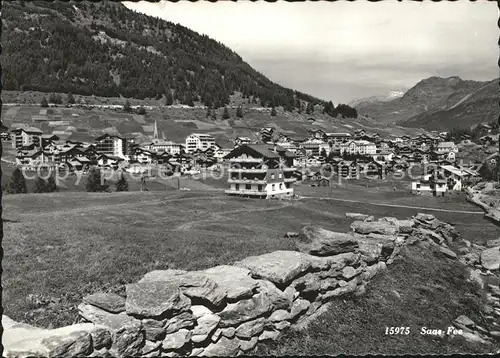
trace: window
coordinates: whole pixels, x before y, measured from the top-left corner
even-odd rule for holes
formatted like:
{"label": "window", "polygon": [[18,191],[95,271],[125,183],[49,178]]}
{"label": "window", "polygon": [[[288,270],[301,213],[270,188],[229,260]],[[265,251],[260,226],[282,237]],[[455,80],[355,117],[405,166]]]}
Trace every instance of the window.
{"label": "window", "polygon": [[251,189],[251,185],[250,184],[246,184],[245,187],[246,190],[250,190]]}
{"label": "window", "polygon": [[272,184],[272,188],[271,186],[273,192],[275,189],[275,184]]}
{"label": "window", "polygon": [[239,190],[239,184],[236,184],[235,187],[236,190]]}
{"label": "window", "polygon": [[280,178],[282,178],[282,173],[279,173],[278,176]]}
{"label": "window", "polygon": [[418,190],[421,186],[421,184],[419,183],[418,184],[417,182],[416,187]]}
{"label": "window", "polygon": [[275,174],[273,174],[275,173],[271,174],[271,179],[275,179]]}
{"label": "window", "polygon": [[262,191],[262,185],[258,185],[258,191]]}

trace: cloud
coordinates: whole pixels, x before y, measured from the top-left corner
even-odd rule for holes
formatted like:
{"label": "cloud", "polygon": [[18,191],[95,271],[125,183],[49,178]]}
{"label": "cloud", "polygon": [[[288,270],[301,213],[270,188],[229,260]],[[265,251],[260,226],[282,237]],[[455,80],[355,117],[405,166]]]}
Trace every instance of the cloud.
{"label": "cloud", "polygon": [[[308,2],[298,3],[278,2],[274,3],[260,2],[198,2],[194,3],[181,1],[176,3],[167,2],[153,3],[126,3],[128,7],[181,24],[198,32],[206,34],[230,47],[249,63],[272,80],[318,96],[328,97],[333,95],[360,97],[354,92],[357,87],[363,93],[368,88],[391,91],[394,87],[409,87],[424,78],[436,75],[445,77],[456,75],[469,79],[492,79],[498,76],[498,9],[493,2],[402,2],[386,1],[374,3],[364,1],[348,2]],[[342,92],[333,88],[349,85],[352,90]]]}

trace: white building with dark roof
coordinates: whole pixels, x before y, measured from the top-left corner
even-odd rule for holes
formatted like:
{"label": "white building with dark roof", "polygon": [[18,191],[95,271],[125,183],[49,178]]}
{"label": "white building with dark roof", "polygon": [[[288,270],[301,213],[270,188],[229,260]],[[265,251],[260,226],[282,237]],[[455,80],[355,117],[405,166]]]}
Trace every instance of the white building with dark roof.
{"label": "white building with dark roof", "polygon": [[228,195],[235,195],[262,198],[272,198],[277,197],[292,196],[294,192],[292,185],[296,180],[293,174],[295,170],[293,164],[294,154],[281,147],[263,144],[254,144],[252,145],[244,145],[234,148],[226,157],[230,162],[228,183],[231,189],[224,191]]}
{"label": "white building with dark roof", "polygon": [[208,134],[198,133],[193,133],[186,137],[185,146],[186,153],[191,153],[197,150],[201,150],[203,151],[207,149],[215,146],[216,142],[214,137]]}

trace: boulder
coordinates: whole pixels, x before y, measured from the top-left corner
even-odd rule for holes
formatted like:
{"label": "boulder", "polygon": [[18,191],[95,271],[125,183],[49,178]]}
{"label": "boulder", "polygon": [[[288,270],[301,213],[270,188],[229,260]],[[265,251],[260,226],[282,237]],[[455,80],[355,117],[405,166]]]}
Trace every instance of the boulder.
{"label": "boulder", "polygon": [[403,233],[410,233],[415,225],[415,220],[411,219],[400,220],[396,218],[392,217],[384,217],[379,220],[379,222],[381,222],[385,221],[390,223],[396,227],[397,227],[398,232]]}
{"label": "boulder", "polygon": [[376,221],[371,222],[361,221],[354,221],[351,225],[351,229],[355,232],[363,235],[372,234],[395,235],[398,231],[398,227],[389,222],[385,221]]}
{"label": "boulder", "polygon": [[349,294],[355,292],[357,288],[357,284],[356,280],[352,280],[331,291],[328,291],[322,294],[321,293],[320,299],[324,302],[330,299],[330,298],[344,295]]}
{"label": "boulder", "polygon": [[164,326],[165,332],[168,334],[173,333],[183,328],[191,328],[194,324],[195,320],[192,313],[188,311],[186,311],[172,317],[166,320]]}
{"label": "boulder", "polygon": [[235,335],[240,338],[246,339],[250,339],[251,337],[258,336],[263,331],[266,326],[269,326],[269,322],[265,318],[261,317],[254,320],[249,321],[242,324],[236,328]]}
{"label": "boulder", "polygon": [[364,219],[363,221],[367,222],[371,222],[375,220],[375,217],[372,215],[370,215],[370,216]]}
{"label": "boulder", "polygon": [[318,292],[321,288],[321,279],[318,274],[314,273],[308,273],[295,279],[290,285],[290,286],[294,287],[297,291],[304,292]]}
{"label": "boulder", "polygon": [[318,256],[329,256],[347,252],[352,252],[359,246],[351,234],[347,233],[334,232],[313,226],[304,226],[297,240],[297,247],[300,252]]}
{"label": "boulder", "polygon": [[269,318],[269,321],[272,322],[277,322],[287,320],[291,319],[290,318],[290,313],[286,310],[281,309],[273,312]]}
{"label": "boulder", "polygon": [[126,325],[137,323],[140,323],[140,321],[130,316],[123,312],[116,314],[103,310],[95,306],[84,303],[81,303],[78,307],[78,311],[80,316],[86,320],[98,325],[101,325],[108,328],[111,331],[115,331]]}
{"label": "boulder", "polygon": [[216,343],[212,343],[207,346],[200,355],[201,356],[223,357],[224,356],[235,356],[238,352],[241,344],[240,340],[236,339],[232,339],[222,336]]}
{"label": "boulder", "polygon": [[431,240],[435,243],[441,245],[444,241],[445,240],[442,236],[431,230],[423,228],[418,228],[413,230],[411,234],[412,236],[417,238],[420,240]]}
{"label": "boulder", "polygon": [[461,315],[454,320],[454,323],[458,325],[459,327],[474,328],[475,324],[470,318],[464,315]]}
{"label": "boulder", "polygon": [[386,266],[385,262],[381,261],[383,262],[378,262],[377,264],[365,267],[363,272],[361,274],[361,280],[363,281],[367,281],[374,277],[377,274],[385,270],[387,266]]}
{"label": "boulder", "polygon": [[145,275],[138,283],[155,282],[168,282],[169,285],[178,287],[184,295],[190,298],[200,299],[201,300],[215,306],[220,306],[223,302],[226,296],[226,292],[210,277],[202,271],[185,272],[178,270],[157,270]]}
{"label": "boulder", "polygon": [[262,334],[258,337],[258,341],[276,340],[278,337],[280,333],[279,331],[275,330],[266,330],[261,333]]}
{"label": "boulder", "polygon": [[146,340],[154,342],[162,339],[166,332],[164,326],[165,320],[158,320],[147,318],[141,320],[142,325],[145,332],[145,336]]}
{"label": "boulder", "polygon": [[210,338],[212,342],[217,342],[218,340],[222,335],[222,330],[221,328],[217,328],[213,333]]}
{"label": "boulder", "polygon": [[347,266],[342,269],[342,277],[343,277],[348,280],[352,279],[354,277],[359,274],[359,271],[350,266]]}
{"label": "boulder", "polygon": [[348,218],[351,218],[357,220],[364,220],[370,217],[370,215],[358,213],[347,213],[344,215]]}
{"label": "boulder", "polygon": [[120,357],[135,356],[139,355],[144,344],[145,338],[145,333],[142,326],[141,322],[136,322],[123,326],[117,330],[112,332],[112,346],[110,350],[111,355],[116,357]]}
{"label": "boulder", "polygon": [[166,315],[171,317],[180,312],[186,311],[190,308],[191,302],[180,290],[177,282],[164,281],[152,281],[126,285],[126,312],[129,314],[144,317],[150,317],[152,318]]}
{"label": "boulder", "polygon": [[[58,357],[70,357],[88,355],[92,352],[93,348],[91,334],[97,327],[91,323],[83,323],[50,330],[40,329],[24,324],[13,324],[9,327],[4,326],[2,343],[4,348],[4,357],[31,356]],[[9,320],[2,316],[2,324]]]}
{"label": "boulder", "polygon": [[416,213],[418,214],[414,216],[414,219],[419,221],[420,222],[425,222],[423,223],[431,222],[435,220],[437,220],[434,215],[430,214],[420,213]]}
{"label": "boulder", "polygon": [[285,238],[297,238],[299,235],[299,233],[295,232],[288,232],[285,234]]}
{"label": "boulder", "polygon": [[167,334],[163,341],[162,346],[162,348],[166,350],[179,349],[183,347],[186,343],[188,343],[191,338],[192,334],[192,332],[186,329],[182,329],[174,333],[168,334]]}
{"label": "boulder", "polygon": [[241,340],[240,343],[240,348],[243,352],[247,352],[255,348],[258,342],[258,337],[256,336],[248,340]]}
{"label": "boulder", "polygon": [[305,299],[299,298],[298,299],[294,301],[290,312],[290,319],[292,320],[294,319],[302,313],[306,311],[309,307],[311,303]]}
{"label": "boulder", "polygon": [[292,324],[288,321],[282,321],[280,322],[275,322],[273,325],[274,328],[280,331],[289,328],[291,325]]}
{"label": "boulder", "polygon": [[194,318],[194,319],[198,319],[198,318],[203,316],[204,315],[211,314],[213,313],[211,310],[204,306],[200,305],[195,305],[191,306],[191,311]]}
{"label": "boulder", "polygon": [[252,296],[255,288],[257,287],[257,281],[251,277],[251,272],[247,268],[225,265],[221,265],[202,271],[202,272],[218,284],[226,293],[228,300],[233,301],[243,298],[247,298]]}
{"label": "boulder", "polygon": [[269,301],[268,296],[263,293],[259,293],[248,299],[241,300],[235,303],[229,303],[218,315],[221,317],[220,326],[224,328],[237,325],[256,318],[267,313],[271,312],[274,308],[271,302]]}
{"label": "boulder", "polygon": [[242,267],[249,269],[254,277],[266,279],[278,285],[282,285],[287,283],[300,274],[306,271],[310,268],[311,264],[301,253],[290,251],[276,251],[271,253],[258,256],[251,256],[234,264],[235,266]]}
{"label": "boulder", "polygon": [[495,247],[491,248],[485,250],[481,252],[481,263],[482,267],[488,270],[498,270],[500,267],[500,246]]}
{"label": "boulder", "polygon": [[272,282],[265,280],[258,280],[258,284],[257,291],[258,293],[262,293],[271,304],[273,309],[289,309],[292,302],[286,294],[275,286]]}
{"label": "boulder", "polygon": [[83,298],[83,302],[97,307],[112,313],[119,313],[125,311],[125,299],[117,294],[111,293],[96,293],[94,294],[88,295]]}
{"label": "boulder", "polygon": [[221,319],[218,315],[212,314],[205,314],[197,319],[197,324],[192,331],[193,335],[191,339],[193,342],[197,343],[205,341],[216,329]]}
{"label": "boulder", "polygon": [[499,239],[489,240],[486,242],[486,247],[489,248],[496,247],[500,246],[500,237]]}
{"label": "boulder", "polygon": [[324,293],[324,292],[335,289],[338,286],[339,280],[335,278],[331,277],[332,278],[325,278],[321,280],[320,287],[320,291]]}
{"label": "boulder", "polygon": [[235,327],[228,327],[226,328],[222,328],[221,331],[222,336],[229,338],[233,338],[235,335],[235,331],[236,331]]}
{"label": "boulder", "polygon": [[439,250],[444,256],[452,259],[456,259],[457,257],[456,253],[449,249],[441,246],[440,245]]}
{"label": "boulder", "polygon": [[157,357],[159,354],[159,350],[162,344],[162,342],[160,341],[154,342],[147,340],[146,340],[141,352],[141,356],[143,356],[156,352],[157,354],[156,353]]}

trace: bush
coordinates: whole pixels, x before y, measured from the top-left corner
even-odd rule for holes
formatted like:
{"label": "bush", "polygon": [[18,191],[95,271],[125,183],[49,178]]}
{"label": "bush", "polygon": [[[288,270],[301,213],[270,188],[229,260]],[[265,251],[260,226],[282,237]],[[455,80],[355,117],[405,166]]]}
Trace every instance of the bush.
{"label": "bush", "polygon": [[123,177],[123,173],[122,173],[119,180],[117,181],[116,186],[116,191],[119,192],[128,191],[128,183],[124,176]]}
{"label": "bush", "polygon": [[27,192],[27,190],[26,181],[22,172],[19,168],[16,168],[13,173],[10,179],[6,189],[7,193],[12,194],[28,193]]}
{"label": "bush", "polygon": [[41,102],[41,107],[45,107],[44,108],[48,107],[48,102],[46,98],[44,96]]}
{"label": "bush", "polygon": [[104,184],[102,180],[101,173],[101,172],[99,168],[94,167],[90,170],[86,183],[86,188],[87,192],[100,192],[105,191],[107,190],[109,186]]}
{"label": "bush", "polygon": [[47,192],[47,185],[46,181],[39,176],[37,175],[36,179],[35,180],[35,184],[34,193],[43,193]]}
{"label": "bush", "polygon": [[58,191],[58,188],[56,182],[55,177],[56,176],[52,175],[47,179],[46,184],[47,193],[48,192],[54,192]]}

